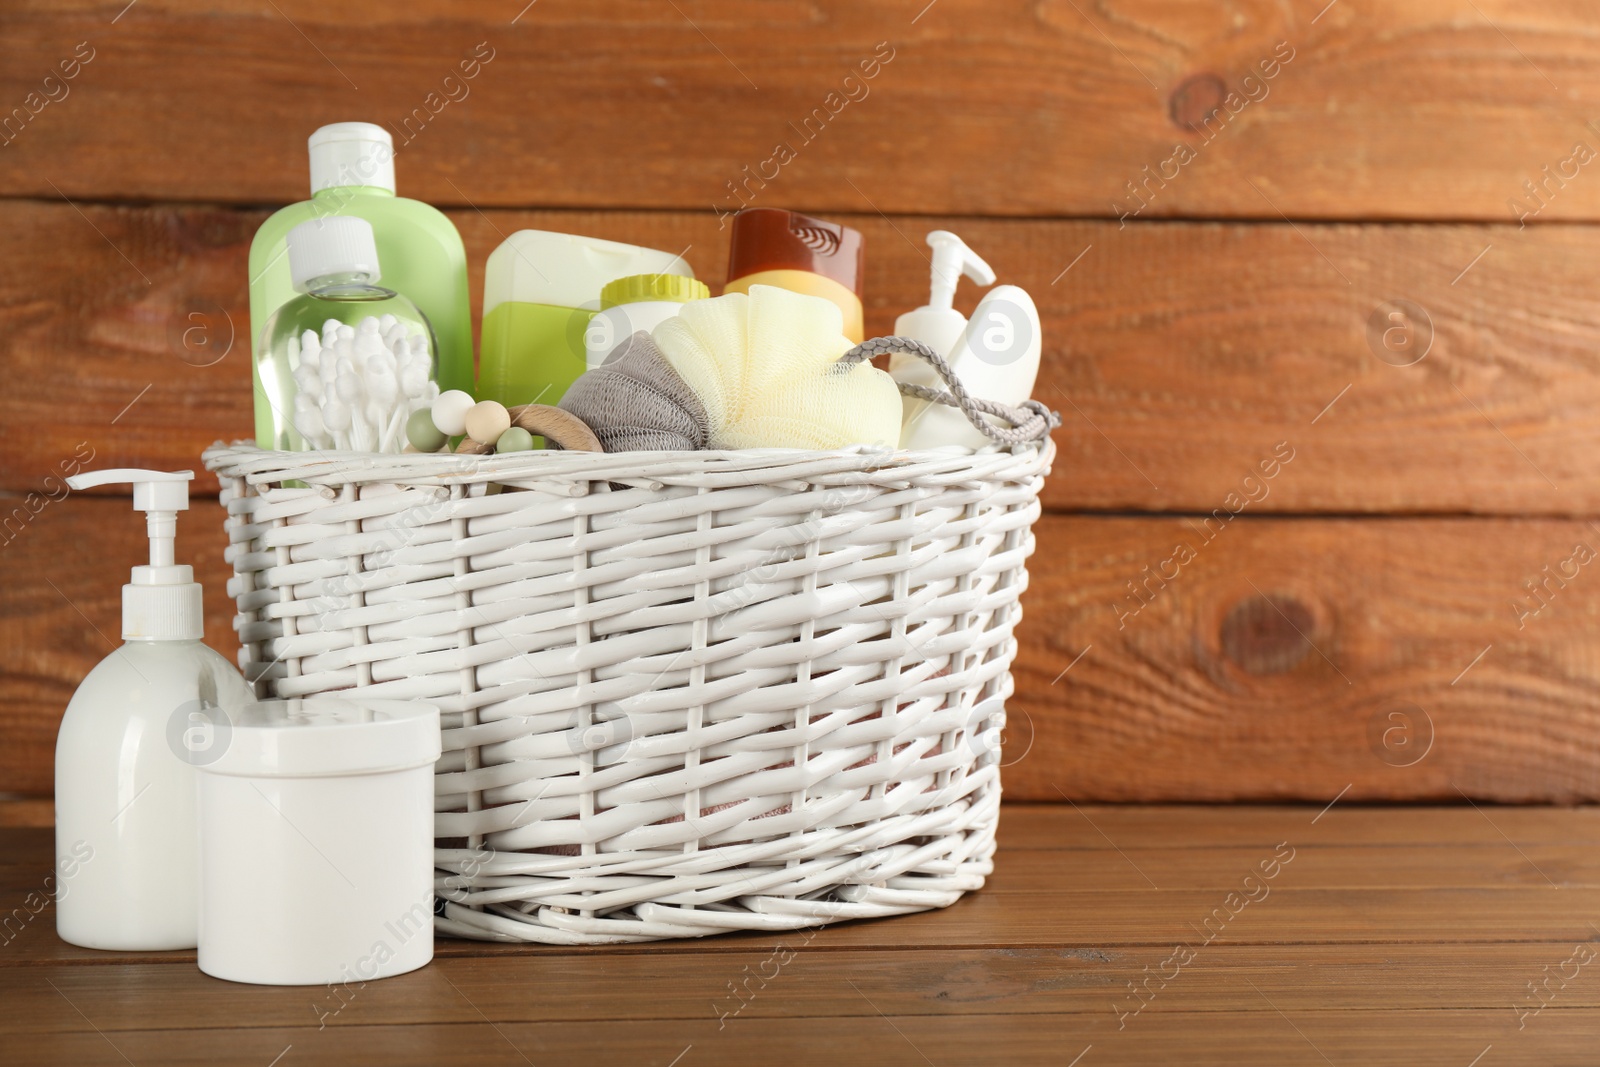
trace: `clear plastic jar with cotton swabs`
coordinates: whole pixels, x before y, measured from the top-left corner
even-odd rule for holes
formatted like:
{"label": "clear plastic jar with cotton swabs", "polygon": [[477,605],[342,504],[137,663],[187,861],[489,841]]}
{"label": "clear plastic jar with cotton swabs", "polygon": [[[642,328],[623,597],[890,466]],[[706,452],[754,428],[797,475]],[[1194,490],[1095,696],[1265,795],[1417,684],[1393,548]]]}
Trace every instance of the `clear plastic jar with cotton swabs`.
{"label": "clear plastic jar with cotton swabs", "polygon": [[380,286],[381,275],[371,223],[355,217],[331,217],[305,221],[286,235],[292,284],[300,294],[279,308],[264,324],[258,360],[258,379],[273,412],[273,448],[288,450],[319,449],[396,452],[404,449],[406,420],[413,411],[430,406],[436,395],[436,338],[426,317],[409,298]]}

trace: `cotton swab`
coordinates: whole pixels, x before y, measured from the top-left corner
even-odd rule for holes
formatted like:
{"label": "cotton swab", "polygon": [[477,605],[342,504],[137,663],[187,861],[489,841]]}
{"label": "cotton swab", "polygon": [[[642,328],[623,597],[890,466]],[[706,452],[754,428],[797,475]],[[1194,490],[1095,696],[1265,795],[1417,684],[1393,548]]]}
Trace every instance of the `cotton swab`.
{"label": "cotton swab", "polygon": [[310,447],[397,452],[404,448],[406,422],[412,412],[428,408],[440,392],[431,378],[432,364],[429,341],[420,333],[407,334],[408,324],[389,315],[370,316],[353,326],[329,319],[319,332],[309,329],[290,343],[291,359],[298,359],[293,373],[297,388],[293,424]]}

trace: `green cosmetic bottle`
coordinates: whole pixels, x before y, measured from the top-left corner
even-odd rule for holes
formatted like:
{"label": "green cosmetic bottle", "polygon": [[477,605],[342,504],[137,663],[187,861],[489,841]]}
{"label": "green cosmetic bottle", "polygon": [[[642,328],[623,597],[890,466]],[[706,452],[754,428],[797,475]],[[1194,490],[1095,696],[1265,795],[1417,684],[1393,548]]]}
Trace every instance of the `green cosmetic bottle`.
{"label": "green cosmetic bottle", "polygon": [[[280,209],[261,226],[252,242],[249,259],[252,360],[259,367],[262,327],[281,306],[297,296],[290,273],[286,244],[287,232],[304,221],[332,216],[365,218],[372,225],[385,286],[406,297],[419,307],[432,325],[437,338],[437,379],[440,389],[473,390],[474,369],[466,258],[461,237],[447,216],[425,203],[395,196],[392,138],[386,130],[374,124],[349,122],[320,127],[309,138],[312,199]],[[258,373],[253,375],[257,442],[269,449],[292,427],[293,397],[273,397]]]}
{"label": "green cosmetic bottle", "polygon": [[529,403],[555,405],[587,367],[585,333],[601,307],[601,292],[607,283],[629,276],[647,274],[693,275],[692,269],[676,254],[601,239],[546,231],[524,230],[513,233],[490,255],[485,268],[481,354],[476,399],[497,401],[508,406]]}

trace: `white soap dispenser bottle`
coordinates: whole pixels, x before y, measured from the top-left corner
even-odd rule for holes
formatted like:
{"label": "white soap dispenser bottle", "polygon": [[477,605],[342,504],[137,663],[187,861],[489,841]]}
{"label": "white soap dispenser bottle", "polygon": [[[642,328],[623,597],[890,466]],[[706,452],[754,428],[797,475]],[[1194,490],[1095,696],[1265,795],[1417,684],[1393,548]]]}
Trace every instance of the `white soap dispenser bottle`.
{"label": "white soap dispenser bottle", "polygon": [[[976,397],[1016,406],[1030,397],[1041,357],[1041,328],[1036,306],[1027,292],[1014,285],[995,286],[978,304],[970,321],[952,306],[955,291],[961,275],[985,286],[996,281],[995,272],[955,234],[937,229],[926,236],[933,253],[930,303],[898,317],[894,333],[923,342],[945,357],[966,389]],[[952,445],[977,449],[993,443],[957,409],[903,396],[902,449],[926,449]],[[891,357],[890,372],[898,381],[944,389],[946,384],[932,367],[917,356],[897,353]]]}
{"label": "white soap dispenser bottle", "polygon": [[199,863],[195,765],[216,757],[227,743],[227,727],[215,710],[221,704],[253,700],[253,690],[229,661],[203,644],[203,598],[190,566],[173,564],[177,511],[187,510],[190,473],[111,468],[68,478],[73,490],[113,483],[133,483],[133,508],[146,512],[151,563],[133,568],[131,582],[123,587],[123,644],[96,666],[79,686],[65,712],[58,734],[55,775],[57,871],[63,873],[57,893],[57,932],[65,942],[94,949],[159,950],[196,947]]}
{"label": "white soap dispenser bottle", "polygon": [[[895,323],[895,334],[921,341],[948,359],[968,324],[967,318],[954,308],[953,302],[960,278],[966,276],[982,287],[992,286],[997,278],[993,269],[964,243],[959,236],[948,231],[936,230],[927,233],[926,242],[932,249],[930,295],[928,304],[900,315]],[[914,356],[895,355],[891,362],[927,368],[927,364]],[[940,384],[936,373],[927,384]]]}

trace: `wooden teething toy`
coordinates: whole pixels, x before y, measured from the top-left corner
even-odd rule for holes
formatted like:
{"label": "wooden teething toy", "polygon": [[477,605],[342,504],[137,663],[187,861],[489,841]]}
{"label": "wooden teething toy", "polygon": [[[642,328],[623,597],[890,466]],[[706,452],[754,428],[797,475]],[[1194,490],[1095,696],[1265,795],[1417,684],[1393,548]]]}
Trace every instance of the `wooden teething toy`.
{"label": "wooden teething toy", "polygon": [[[599,441],[587,424],[567,411],[548,405],[528,404],[509,408],[510,425],[522,429],[535,436],[542,436],[562,449],[576,451],[603,451]],[[494,452],[494,447],[467,437],[462,440],[455,450],[457,454],[488,454]]]}

